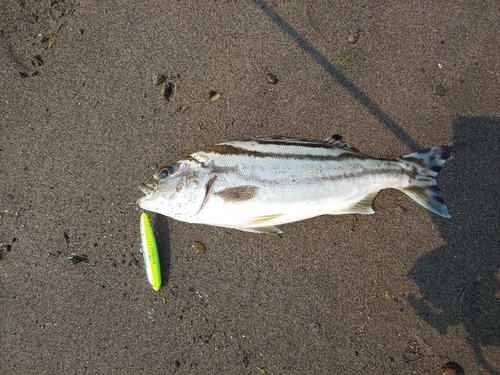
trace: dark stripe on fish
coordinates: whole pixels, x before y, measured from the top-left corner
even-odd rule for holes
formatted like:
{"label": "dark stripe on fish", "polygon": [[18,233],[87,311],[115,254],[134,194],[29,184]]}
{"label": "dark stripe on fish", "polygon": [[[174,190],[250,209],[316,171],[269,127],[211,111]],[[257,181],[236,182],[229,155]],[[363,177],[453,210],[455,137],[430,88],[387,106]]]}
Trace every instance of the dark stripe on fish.
{"label": "dark stripe on fish", "polygon": [[407,157],[404,159],[408,161],[408,162],[416,164],[424,168],[426,167],[426,164],[424,159],[413,157]]}
{"label": "dark stripe on fish", "polygon": [[[337,174],[322,176],[317,176],[310,179],[309,183],[318,183],[326,181],[332,181],[346,179],[350,178],[352,179],[363,178],[372,175],[384,174],[405,175],[411,177],[408,172],[401,168],[402,169],[383,168],[385,169],[371,170],[362,170],[349,172],[341,174]],[[253,181],[263,184],[277,185],[282,186],[283,182],[289,181],[286,178],[281,180],[273,178],[272,175],[270,178],[260,177],[254,174],[252,177]]]}
{"label": "dark stripe on fish", "polygon": [[321,140],[312,140],[279,136],[253,137],[238,140],[241,142],[250,142],[263,145],[292,146],[329,149],[340,149],[361,155],[362,156],[367,156],[352,146],[342,141],[342,135],[336,134],[331,137],[328,137]]}
{"label": "dark stripe on fish", "polygon": [[316,148],[320,148],[331,149],[335,147],[327,143],[316,141],[284,139],[282,140],[278,138],[276,139],[254,139],[253,141],[258,144],[268,145],[291,146],[305,147]]}
{"label": "dark stripe on fish", "polygon": [[[327,161],[331,160],[354,159],[362,160],[373,159],[372,157],[347,152],[343,152],[338,155],[321,155],[299,154],[284,153],[280,152],[275,153],[250,150],[225,144],[216,145],[207,147],[202,151],[209,153],[213,153],[221,155],[243,155],[263,158],[268,157],[274,157],[290,159],[307,160],[312,160]],[[274,145],[283,145],[283,143],[277,143]],[[312,147],[309,145],[303,145],[306,147]],[[327,149],[333,149],[329,145]],[[297,144],[293,144],[293,146],[297,146]]]}

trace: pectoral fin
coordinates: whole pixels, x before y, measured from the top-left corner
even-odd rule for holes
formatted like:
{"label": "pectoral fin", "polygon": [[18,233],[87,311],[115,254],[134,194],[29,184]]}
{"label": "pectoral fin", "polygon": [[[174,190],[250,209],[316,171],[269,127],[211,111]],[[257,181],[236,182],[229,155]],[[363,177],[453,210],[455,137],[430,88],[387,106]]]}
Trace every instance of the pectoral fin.
{"label": "pectoral fin", "polygon": [[228,187],[214,193],[214,195],[221,198],[226,203],[238,202],[243,201],[249,200],[255,197],[260,189],[256,186],[250,185],[242,185],[244,186]]}
{"label": "pectoral fin", "polygon": [[369,194],[352,206],[345,209],[340,212],[336,212],[335,214],[373,214],[374,212],[372,206],[373,199],[374,199],[379,192],[380,191],[376,191],[374,192]]}

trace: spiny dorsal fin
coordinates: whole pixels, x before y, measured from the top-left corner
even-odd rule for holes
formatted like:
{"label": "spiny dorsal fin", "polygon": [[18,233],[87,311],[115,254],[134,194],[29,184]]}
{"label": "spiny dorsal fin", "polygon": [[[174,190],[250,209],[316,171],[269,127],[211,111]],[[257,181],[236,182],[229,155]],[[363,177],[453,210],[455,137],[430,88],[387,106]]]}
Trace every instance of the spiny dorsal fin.
{"label": "spiny dorsal fin", "polygon": [[343,149],[359,155],[366,156],[366,155],[350,145],[342,141],[342,136],[338,134],[336,134],[331,137],[328,137],[321,140],[321,142],[331,145],[331,146]]}

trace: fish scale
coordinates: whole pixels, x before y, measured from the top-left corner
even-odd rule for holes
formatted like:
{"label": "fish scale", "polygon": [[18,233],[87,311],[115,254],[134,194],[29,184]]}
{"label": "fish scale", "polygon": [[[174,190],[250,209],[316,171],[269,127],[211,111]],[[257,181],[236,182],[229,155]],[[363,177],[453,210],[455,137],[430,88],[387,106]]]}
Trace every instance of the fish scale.
{"label": "fish scale", "polygon": [[220,143],[196,152],[174,164],[159,168],[151,178],[140,186],[146,196],[139,199],[138,204],[141,208],[162,214],[181,221],[226,227],[258,233],[269,232],[282,233],[274,226],[327,214],[370,214],[374,212],[371,205],[374,198],[381,189],[394,188],[400,190],[431,211],[444,217],[450,217],[437,185],[436,176],[450,154],[452,147],[438,146],[424,151],[420,151],[391,160],[379,159],[364,154],[343,141],[339,135],[317,141],[284,137],[254,137]]}

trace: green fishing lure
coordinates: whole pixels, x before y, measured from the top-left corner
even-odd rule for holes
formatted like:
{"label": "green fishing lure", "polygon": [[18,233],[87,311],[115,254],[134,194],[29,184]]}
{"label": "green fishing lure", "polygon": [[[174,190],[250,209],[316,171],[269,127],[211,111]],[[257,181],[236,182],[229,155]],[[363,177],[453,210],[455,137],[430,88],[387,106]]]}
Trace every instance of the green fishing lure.
{"label": "green fishing lure", "polygon": [[148,280],[155,291],[159,290],[161,286],[161,272],[158,251],[153,231],[148,216],[145,212],[142,212],[140,222],[141,244],[141,251],[143,255],[144,265]]}

